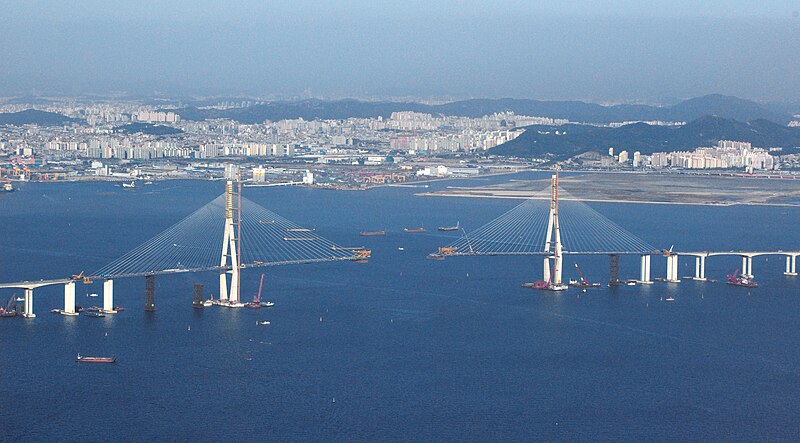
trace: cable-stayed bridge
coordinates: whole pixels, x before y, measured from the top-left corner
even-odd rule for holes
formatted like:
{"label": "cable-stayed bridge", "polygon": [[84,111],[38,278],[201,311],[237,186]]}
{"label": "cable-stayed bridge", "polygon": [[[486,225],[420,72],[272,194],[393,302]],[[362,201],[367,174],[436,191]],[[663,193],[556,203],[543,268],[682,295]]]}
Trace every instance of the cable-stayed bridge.
{"label": "cable-stayed bridge", "polygon": [[193,272],[218,271],[220,280],[219,301],[222,306],[242,307],[239,288],[240,272],[242,268],[338,261],[363,261],[370,257],[370,250],[341,247],[317,234],[315,229],[303,227],[241,196],[241,187],[236,192],[232,181],[228,181],[223,194],[144,243],[90,274],[81,274],[63,279],[1,283],[0,288],[20,288],[25,290],[24,303],[21,314],[26,317],[33,317],[33,290],[38,287],[61,284],[65,285],[65,306],[61,313],[75,316],[75,286],[77,282],[90,283],[94,280],[103,280],[103,313],[114,313],[113,296],[113,279],[145,276],[148,280],[146,308],[155,309],[152,297],[152,279],[157,275]]}
{"label": "cable-stayed bridge", "polygon": [[796,260],[800,251],[714,251],[682,252],[657,248],[628,231],[569,194],[565,194],[559,189],[557,173],[551,177],[551,185],[488,223],[469,233],[462,229],[462,236],[427,257],[434,259],[443,259],[450,256],[523,255],[543,256],[543,279],[529,285],[539,289],[562,290],[567,288],[562,279],[564,255],[608,255],[610,259],[610,285],[621,284],[619,277],[619,257],[623,255],[637,255],[641,257],[640,278],[635,281],[644,284],[652,283],[650,272],[652,256],[664,255],[667,260],[666,282],[679,282],[678,269],[678,256],[695,256],[695,274],[690,279],[705,281],[705,259],[712,256],[733,255],[742,257],[742,272],[731,283],[753,280],[752,257],[764,255],[781,255],[786,257],[785,275],[796,276]]}

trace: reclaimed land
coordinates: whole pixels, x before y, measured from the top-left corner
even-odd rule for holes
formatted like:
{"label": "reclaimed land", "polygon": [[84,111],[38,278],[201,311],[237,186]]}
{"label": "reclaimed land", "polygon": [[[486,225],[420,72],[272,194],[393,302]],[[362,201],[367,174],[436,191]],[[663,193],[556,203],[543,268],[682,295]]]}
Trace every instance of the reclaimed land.
{"label": "reclaimed land", "polygon": [[[560,199],[564,200],[658,204],[724,205],[765,205],[800,206],[800,179],[761,178],[734,176],[713,176],[686,174],[626,173],[581,173],[577,174],[562,174],[559,179]],[[416,194],[426,196],[502,198],[524,199],[531,198],[549,199],[549,179],[535,180],[515,180],[495,185],[472,187],[450,187],[440,191]]]}

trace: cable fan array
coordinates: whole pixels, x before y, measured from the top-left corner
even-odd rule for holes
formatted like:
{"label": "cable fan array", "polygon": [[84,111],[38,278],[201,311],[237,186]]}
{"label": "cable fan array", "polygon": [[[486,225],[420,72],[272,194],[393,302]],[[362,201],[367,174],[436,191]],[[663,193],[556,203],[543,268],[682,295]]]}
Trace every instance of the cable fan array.
{"label": "cable fan array", "polygon": [[[550,208],[550,198],[533,198],[524,201],[510,210],[472,232],[468,233],[441,249],[446,255],[473,254],[499,255],[504,254],[542,254],[545,249]],[[643,253],[655,251],[654,247],[607,218],[586,204],[578,201],[561,199],[559,203],[559,222],[562,247],[565,253]],[[543,192],[534,195],[549,195]],[[562,196],[570,196],[562,192]]]}
{"label": "cable fan array", "polygon": [[[225,198],[223,194],[185,218],[134,249],[93,273],[94,276],[116,276],[218,269],[220,265],[225,217]],[[306,229],[247,199],[242,197],[241,244],[242,266],[263,266],[283,264],[355,259],[354,252],[340,247],[320,236],[312,229]]]}

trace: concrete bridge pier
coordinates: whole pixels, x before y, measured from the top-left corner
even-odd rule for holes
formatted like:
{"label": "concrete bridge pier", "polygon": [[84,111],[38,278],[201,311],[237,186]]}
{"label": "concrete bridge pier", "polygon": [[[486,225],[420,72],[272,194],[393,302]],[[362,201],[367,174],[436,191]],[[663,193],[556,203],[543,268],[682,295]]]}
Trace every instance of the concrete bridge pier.
{"label": "concrete bridge pier", "polygon": [[783,275],[792,276],[797,276],[796,265],[796,261],[797,255],[786,255],[786,269]]}
{"label": "concrete bridge pier", "polygon": [[706,281],[705,272],[705,256],[696,256],[694,280]]}
{"label": "concrete bridge pier", "polygon": [[75,313],[75,294],[76,290],[74,281],[66,283],[64,287],[64,313],[73,314]]}
{"label": "concrete bridge pier", "polygon": [[33,311],[33,288],[25,288],[24,297],[24,302],[22,316],[26,318],[32,318],[37,317]]}
{"label": "concrete bridge pier", "polygon": [[673,254],[667,256],[667,275],[665,280],[672,283],[676,283],[680,282],[678,275],[678,255]]}
{"label": "concrete bridge pier", "polygon": [[641,284],[651,284],[653,283],[651,279],[650,273],[651,269],[651,259],[650,255],[642,255],[641,257],[640,278],[638,282]]}
{"label": "concrete bridge pier", "polygon": [[550,282],[551,278],[550,265],[550,258],[548,257],[544,257],[543,262],[543,281],[548,282]]}
{"label": "concrete bridge pier", "polygon": [[103,288],[103,312],[109,314],[117,313],[113,308],[113,279],[108,279],[104,281]]}
{"label": "concrete bridge pier", "polygon": [[742,275],[746,277],[751,278],[753,277],[752,262],[752,256],[742,256],[742,272],[741,270]]}

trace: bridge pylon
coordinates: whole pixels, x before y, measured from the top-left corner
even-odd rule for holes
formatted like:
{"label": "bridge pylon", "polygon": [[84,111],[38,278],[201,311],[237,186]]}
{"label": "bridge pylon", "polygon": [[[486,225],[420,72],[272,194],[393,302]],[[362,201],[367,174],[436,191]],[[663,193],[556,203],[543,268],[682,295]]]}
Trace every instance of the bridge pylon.
{"label": "bridge pylon", "polygon": [[[234,228],[234,185],[232,180],[227,180],[225,190],[225,217],[223,246],[221,255],[220,266],[231,268],[220,273],[220,300],[234,303],[238,303],[240,299],[240,293],[239,288],[240,276],[239,251],[237,247],[238,240]],[[228,277],[229,273],[231,277],[230,290],[228,288]],[[239,221],[239,232],[241,229],[240,218]],[[239,207],[239,217],[241,217],[241,212]]]}
{"label": "bridge pylon", "polygon": [[558,214],[558,173],[551,176],[551,193],[550,206],[547,231],[544,252],[550,254],[543,259],[543,280],[549,284],[547,289],[554,290],[564,290],[568,288],[563,283],[562,279],[563,261],[563,254],[560,233]]}

